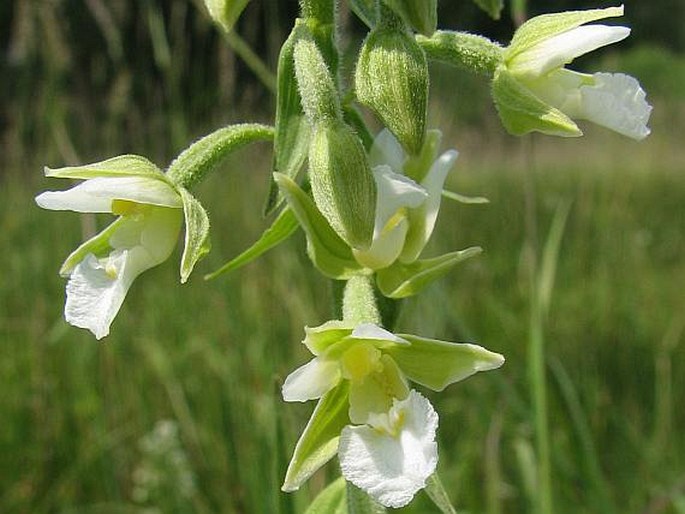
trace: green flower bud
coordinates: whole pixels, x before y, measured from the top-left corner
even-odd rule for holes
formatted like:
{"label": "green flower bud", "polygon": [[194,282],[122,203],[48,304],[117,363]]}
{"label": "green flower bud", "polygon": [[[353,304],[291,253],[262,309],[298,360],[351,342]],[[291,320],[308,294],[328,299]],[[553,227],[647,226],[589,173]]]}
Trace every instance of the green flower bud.
{"label": "green flower bud", "polygon": [[409,154],[416,154],[422,149],[425,134],[429,80],[428,68],[425,54],[413,37],[401,24],[381,23],[369,35],[362,47],[355,74],[355,86],[358,100],[376,112],[386,126],[392,131]]}
{"label": "green flower bud", "polygon": [[319,123],[315,125],[310,145],[309,158],[311,188],[316,205],[333,228],[351,247],[364,249],[370,245],[374,229],[376,194],[376,188],[372,173],[361,141],[351,128],[341,121],[335,120]]}

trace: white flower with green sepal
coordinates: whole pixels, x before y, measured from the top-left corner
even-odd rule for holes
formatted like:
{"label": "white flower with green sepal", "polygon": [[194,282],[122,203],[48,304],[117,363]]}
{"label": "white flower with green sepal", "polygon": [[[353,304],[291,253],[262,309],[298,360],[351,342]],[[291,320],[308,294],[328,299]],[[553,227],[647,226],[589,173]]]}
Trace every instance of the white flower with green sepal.
{"label": "white flower with green sepal", "polygon": [[101,232],[77,248],[64,262],[59,274],[70,277],[66,287],[65,319],[72,325],[90,330],[99,340],[109,334],[110,326],[119,310],[130,286],[138,275],[166,260],[174,249],[185,217],[186,225],[186,242],[181,268],[181,280],[186,280],[194,265],[208,250],[208,224],[206,214],[200,205],[185,189],[172,183],[154,164],[142,157],[127,155],[88,165],[50,170],[46,168],[46,177],[78,179],[85,181],[68,190],[44,192],[36,197],[36,203],[44,209],[97,213],[111,213],[119,217]]}
{"label": "white flower with green sepal", "polygon": [[522,25],[517,31],[510,45],[504,50],[503,61],[496,70],[493,85],[493,95],[501,118],[507,130],[516,135],[534,131],[563,136],[579,136],[583,133],[572,119],[587,120],[637,140],[645,138],[651,132],[647,125],[652,108],[647,102],[645,93],[636,79],[621,73],[605,73],[585,74],[572,71],[563,67],[578,57],[599,48],[625,39],[630,33],[630,29],[622,26],[584,25],[590,22],[610,17],[622,16],[625,9],[621,6],[604,9],[565,12],[535,17]]}

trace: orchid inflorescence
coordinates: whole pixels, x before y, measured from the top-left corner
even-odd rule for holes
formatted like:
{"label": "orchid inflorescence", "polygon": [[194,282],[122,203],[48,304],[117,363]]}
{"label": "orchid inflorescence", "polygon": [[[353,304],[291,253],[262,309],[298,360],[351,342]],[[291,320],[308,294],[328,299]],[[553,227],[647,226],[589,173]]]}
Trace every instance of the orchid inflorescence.
{"label": "orchid inflorescence", "polygon": [[[301,0],[301,13],[279,55],[275,126],[244,124],[227,126],[190,145],[163,171],[142,156],[126,155],[88,165],[46,170],[46,176],[83,181],[69,190],[41,193],[35,201],[45,209],[114,214],[117,220],[80,246],[65,260],[60,273],[68,278],[64,314],[68,323],[91,331],[98,340],[106,336],[136,276],[168,259],[182,231],[185,241],[179,274],[183,283],[209,249],[209,217],[190,189],[238,148],[256,141],[274,141],[274,158],[265,213],[279,212],[272,224],[255,244],[210,277],[240,268],[302,228],[307,238],[307,253],[316,269],[328,278],[346,282],[340,293],[341,311],[320,326],[305,329],[304,345],[315,357],[286,377],[281,391],[285,402],[318,400],[310,420],[297,443],[283,483],[283,491],[294,491],[336,454],[345,480],[375,500],[385,507],[403,507],[436,475],[438,415],[428,399],[414,388],[414,383],[437,392],[476,373],[501,367],[504,357],[475,344],[449,342],[394,332],[395,313],[381,313],[378,299],[385,296],[394,310],[401,299],[415,295],[481,248],[473,247],[430,258],[421,256],[437,222],[445,182],[458,157],[457,150],[440,151],[442,132],[427,128],[429,60],[440,60],[489,78],[493,100],[505,129],[516,136],[535,131],[564,137],[583,135],[575,120],[587,120],[638,140],[650,134],[647,124],[651,109],[637,80],[624,74],[583,74],[565,68],[576,57],[629,36],[629,28],[588,23],[623,14],[623,7],[540,15],[522,24],[506,47],[474,34],[437,29],[436,0],[350,0],[351,9],[371,28],[359,52],[350,92],[344,86],[338,46],[336,0]],[[210,16],[225,30],[230,30],[248,1],[205,0]],[[359,106],[375,114],[382,127],[373,138]]]}

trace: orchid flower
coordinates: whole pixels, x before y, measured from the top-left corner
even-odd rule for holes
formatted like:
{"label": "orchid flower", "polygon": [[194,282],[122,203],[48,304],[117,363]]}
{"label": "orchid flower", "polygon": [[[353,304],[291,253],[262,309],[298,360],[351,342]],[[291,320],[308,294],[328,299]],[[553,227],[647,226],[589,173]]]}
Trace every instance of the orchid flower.
{"label": "orchid flower", "polygon": [[621,6],[604,9],[566,12],[535,17],[522,25],[515,34],[509,46],[504,50],[503,61],[496,70],[493,85],[493,95],[501,118],[507,130],[516,135],[534,131],[563,136],[581,136],[582,132],[572,119],[585,119],[637,140],[643,139],[651,132],[647,125],[652,108],[647,102],[645,93],[636,79],[628,75],[607,73],[583,74],[563,67],[578,57],[599,48],[625,39],[630,33],[630,29],[622,26],[583,25],[596,20],[623,15],[624,10]]}
{"label": "orchid flower", "polygon": [[90,330],[98,340],[109,334],[110,326],[119,310],[130,286],[138,275],[166,260],[176,245],[185,213],[186,221],[186,245],[182,268],[182,282],[186,279],[194,264],[206,250],[206,236],[195,221],[205,213],[188,192],[170,182],[162,172],[144,158],[135,156],[122,156],[95,164],[51,170],[46,167],[46,177],[80,179],[85,181],[67,190],[44,192],[36,197],[36,203],[43,208],[53,210],[68,210],[85,213],[111,213],[119,217],[101,232],[77,248],[63,263],[60,274],[69,278],[66,288],[65,320],[74,326]]}
{"label": "orchid flower", "polygon": [[[306,336],[303,342],[316,357],[287,376],[282,390],[284,401],[304,401],[321,399],[297,445],[283,485],[285,491],[294,491],[315,471],[337,452],[345,478],[365,491],[385,506],[399,507],[407,504],[435,470],[437,462],[437,448],[435,439],[438,417],[428,400],[408,386],[409,379],[436,391],[478,372],[498,368],[504,361],[502,356],[472,344],[457,344],[404,334],[396,335],[368,322],[354,326],[343,321],[330,321],[318,327],[306,329]],[[315,442],[324,431],[331,436],[322,449]]]}
{"label": "orchid flower", "polygon": [[371,149],[369,158],[377,188],[377,196],[374,232],[371,246],[365,250],[354,249],[354,256],[361,265],[374,270],[386,268],[398,259],[405,264],[417,259],[431,235],[437,218],[444,182],[458,155],[457,150],[449,150],[437,157],[437,149],[441,136],[438,130],[429,131],[424,154],[410,161],[397,139],[388,129],[383,129],[375,139]]}

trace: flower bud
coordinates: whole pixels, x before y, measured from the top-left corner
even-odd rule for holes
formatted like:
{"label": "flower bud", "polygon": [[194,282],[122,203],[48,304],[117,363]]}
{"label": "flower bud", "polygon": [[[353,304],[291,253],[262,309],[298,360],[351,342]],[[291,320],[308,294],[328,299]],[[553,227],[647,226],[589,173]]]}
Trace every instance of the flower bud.
{"label": "flower bud", "polygon": [[422,148],[425,134],[429,78],[425,54],[413,37],[401,24],[391,24],[381,22],[369,35],[362,47],[355,74],[355,86],[358,100],[375,111],[382,121],[394,134],[409,154],[416,154]]}
{"label": "flower bud", "polygon": [[361,141],[351,128],[338,119],[319,123],[314,128],[309,152],[310,180],[313,197],[318,208],[336,232],[353,248],[367,248],[371,243],[374,227],[376,195],[376,189],[372,173]]}

